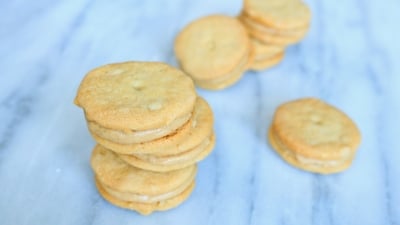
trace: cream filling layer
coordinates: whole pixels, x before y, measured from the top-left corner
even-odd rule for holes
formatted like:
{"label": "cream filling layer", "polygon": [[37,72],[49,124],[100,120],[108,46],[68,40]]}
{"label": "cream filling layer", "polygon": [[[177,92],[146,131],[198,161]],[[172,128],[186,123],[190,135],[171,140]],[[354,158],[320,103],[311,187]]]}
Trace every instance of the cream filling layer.
{"label": "cream filling layer", "polygon": [[180,127],[188,121],[191,117],[191,113],[189,114],[178,118],[171,123],[166,126],[155,129],[139,131],[135,130],[130,130],[126,131],[109,129],[102,126],[94,122],[87,121],[89,130],[96,135],[107,140],[121,144],[132,144],[149,141],[162,137],[171,133]]}
{"label": "cream filling layer", "polygon": [[153,196],[148,195],[117,191],[109,187],[102,183],[96,178],[97,182],[102,185],[102,186],[107,193],[116,198],[121,200],[135,202],[148,203],[152,203],[166,200],[174,197],[177,196],[183,192],[193,183],[196,173],[197,172],[194,172],[189,179],[188,179],[181,185],[175,189],[158,195],[151,195]]}

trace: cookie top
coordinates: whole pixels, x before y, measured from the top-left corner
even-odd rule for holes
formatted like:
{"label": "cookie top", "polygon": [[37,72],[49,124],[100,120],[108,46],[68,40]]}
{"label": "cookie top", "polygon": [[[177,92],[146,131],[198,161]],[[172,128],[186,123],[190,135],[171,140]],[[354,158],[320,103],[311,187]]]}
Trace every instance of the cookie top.
{"label": "cookie top", "polygon": [[297,152],[305,156],[324,159],[337,158],[344,158],[354,152],[360,143],[361,137],[359,130],[350,118],[345,114],[336,108],[318,99],[312,98],[305,98],[286,103],[278,107],[275,113],[271,129],[282,144],[292,151]]}
{"label": "cookie top", "polygon": [[76,104],[84,109],[87,119],[107,128],[122,130],[143,130],[154,129],[168,125],[177,118],[190,114],[194,106],[196,97],[193,81],[181,71],[163,63],[151,62],[125,62],[102,66],[90,71],[83,80],[79,88],[75,101]]}
{"label": "cookie top", "polygon": [[184,183],[184,182],[192,177],[193,173],[196,173],[196,166],[190,166],[183,169],[171,171],[171,172],[162,173],[152,172],[136,168],[126,163],[122,160],[113,152],[97,144],[93,151],[91,159],[91,165],[98,180],[103,184],[117,191],[124,192],[147,195],[159,195],[176,189]]}
{"label": "cookie top", "polygon": [[261,0],[244,0],[244,12],[251,17],[260,21],[273,27],[284,29],[288,29],[302,27],[306,26],[309,24],[311,17],[311,12],[307,5],[306,5],[300,0],[267,0],[269,1]]}
{"label": "cookie top", "polygon": [[175,41],[175,50],[176,56],[182,68],[191,76],[196,80],[207,80],[217,78],[231,73],[242,61],[249,53],[249,38],[246,29],[237,19],[222,15],[211,15],[197,20],[191,23],[180,32]]}

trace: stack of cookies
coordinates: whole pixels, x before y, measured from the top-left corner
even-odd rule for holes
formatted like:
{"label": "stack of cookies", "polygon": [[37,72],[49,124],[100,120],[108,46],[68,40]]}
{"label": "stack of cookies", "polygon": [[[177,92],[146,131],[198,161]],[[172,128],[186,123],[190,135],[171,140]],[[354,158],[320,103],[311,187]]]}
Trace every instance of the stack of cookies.
{"label": "stack of cookies", "polygon": [[348,168],[351,164],[361,140],[361,135],[358,129],[352,120],[344,113],[332,106],[318,99],[312,98],[305,98],[286,103],[278,107],[275,113],[272,124],[269,130],[269,140],[274,150],[286,161],[290,164],[296,167],[304,170],[322,174],[327,174],[340,172]]}
{"label": "stack of cookies", "polygon": [[177,206],[187,198],[193,190],[196,171],[196,163],[205,158],[213,149],[215,142],[215,138],[213,130],[213,114],[207,102],[196,94],[192,80],[179,70],[162,63],[126,62],[102,66],[90,71],[83,80],[79,88],[75,103],[84,109],[85,115],[90,133],[98,143],[94,149],[92,155],[91,164],[95,174],[97,188],[104,198],[115,205],[137,211],[142,214],[149,214],[156,210],[164,210]]}
{"label": "stack of cookies", "polygon": [[311,13],[308,7],[300,0],[245,0],[242,12],[238,18],[246,27],[254,45],[253,46],[255,54],[253,63],[250,67],[251,69],[258,70],[264,69],[276,64],[282,60],[286,46],[299,42],[304,37],[308,30],[310,25]]}
{"label": "stack of cookies", "polygon": [[300,0],[245,0],[242,12],[237,18],[221,15],[212,15],[201,18],[189,24],[177,35],[174,48],[177,60],[183,70],[192,78],[199,87],[212,90],[224,89],[236,83],[248,69],[255,70],[262,70],[278,64],[284,57],[285,48],[289,45],[300,41],[305,35],[309,29],[311,14],[309,8]]}

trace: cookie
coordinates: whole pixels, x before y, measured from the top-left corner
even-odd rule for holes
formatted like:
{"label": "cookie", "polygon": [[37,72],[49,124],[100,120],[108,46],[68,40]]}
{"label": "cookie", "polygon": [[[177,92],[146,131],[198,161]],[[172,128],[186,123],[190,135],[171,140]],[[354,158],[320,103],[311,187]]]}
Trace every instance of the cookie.
{"label": "cookie", "polygon": [[351,119],[345,114],[336,108],[318,99],[312,98],[305,98],[286,103],[278,107],[275,113],[269,134],[269,139],[273,149],[291,164],[299,168],[309,171],[323,174],[340,172],[347,168],[351,164],[361,140],[361,135],[357,127]]}
{"label": "cookie", "polygon": [[125,192],[143,196],[158,196],[172,191],[177,189],[188,180],[192,180],[194,175],[196,172],[196,166],[194,165],[182,169],[164,173],[159,173],[148,171],[133,167],[122,160],[113,152],[97,144],[93,151],[91,159],[91,165],[96,177],[100,183],[109,187],[118,192]]}
{"label": "cookie", "polygon": [[267,1],[263,0],[245,0],[243,10],[247,15],[255,20],[259,21],[271,27],[281,29],[295,29],[301,27],[305,27],[309,25],[311,18],[311,12],[309,8],[300,0],[271,0]]}
{"label": "cookie", "polygon": [[251,70],[255,70],[257,71],[262,70],[273,67],[282,61],[284,57],[284,52],[281,52],[271,57],[264,59],[262,59],[254,60],[250,67]]}
{"label": "cookie", "polygon": [[182,69],[188,73],[194,80],[196,84],[207,89],[221,89],[231,85],[240,78],[245,69],[243,65],[247,64],[248,56],[250,53],[250,42],[245,28],[237,19],[222,15],[211,15],[197,20],[191,23],[182,30],[176,38],[174,48],[177,59]]}
{"label": "cookie", "polygon": [[126,132],[151,130],[168,126],[178,118],[183,118],[191,113],[195,103],[196,97],[193,81],[181,71],[163,63],[151,62],[125,62],[102,66],[91,71],[85,77],[80,85],[75,101],[76,104],[84,109],[86,117],[88,120],[108,129],[125,131]]}
{"label": "cookie", "polygon": [[155,211],[164,211],[178,206],[188,198],[192,192],[195,186],[195,182],[193,181],[190,186],[178,195],[165,200],[160,201],[153,203],[146,203],[130,201],[127,201],[116,198],[111,195],[103,188],[102,184],[96,181],[96,186],[101,196],[106,200],[116,206],[136,211],[143,215],[148,215]]}
{"label": "cookie", "polygon": [[126,145],[115,143],[102,138],[92,133],[92,135],[98,143],[115,152],[122,154],[151,154],[159,156],[178,154],[193,148],[198,145],[207,137],[212,133],[213,127],[213,114],[211,109],[207,102],[202,98],[198,96],[191,119],[184,125],[171,134],[155,140],[136,144]]}
{"label": "cookie", "polygon": [[184,152],[178,154],[162,156],[157,156],[150,154],[140,154],[126,155],[120,154],[118,155],[121,159],[135,167],[140,168],[146,170],[158,172],[166,172],[184,168],[192,165],[202,160],[210,154],[215,145],[215,137],[214,133],[211,137],[207,138],[201,143],[197,146]]}

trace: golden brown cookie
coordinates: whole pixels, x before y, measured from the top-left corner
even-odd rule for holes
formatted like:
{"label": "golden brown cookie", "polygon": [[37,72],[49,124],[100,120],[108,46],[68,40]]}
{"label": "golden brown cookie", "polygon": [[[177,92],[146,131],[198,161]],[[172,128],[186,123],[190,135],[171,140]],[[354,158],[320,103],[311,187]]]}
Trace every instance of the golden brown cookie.
{"label": "golden brown cookie", "polygon": [[264,59],[262,59],[254,60],[250,67],[251,70],[258,70],[256,71],[262,70],[273,67],[282,61],[284,57],[284,52],[281,52],[271,57]]}
{"label": "golden brown cookie", "polygon": [[[192,112],[196,98],[196,94],[192,80],[181,71],[163,63],[149,62],[127,62],[106,65],[97,68],[89,72],[83,80],[79,88],[75,101],[77,105],[83,108],[87,119],[105,128],[128,132],[152,130],[168,126],[178,118],[183,118]],[[182,125],[187,121],[183,121]]]}
{"label": "golden brown cookie", "polygon": [[158,196],[169,192],[178,188],[188,180],[193,179],[193,176],[196,172],[196,165],[190,166],[182,169],[164,173],[159,173],[148,171],[133,167],[122,160],[113,152],[99,145],[97,145],[92,152],[91,165],[98,180],[103,184],[119,192],[126,192],[146,196]]}
{"label": "golden brown cookie", "polygon": [[250,17],[267,25],[274,28],[283,29],[295,29],[300,27],[304,27],[309,25],[311,18],[311,12],[307,5],[306,5],[300,0],[267,0],[269,1],[261,0],[244,0],[244,6],[243,11]]}
{"label": "golden brown cookie", "polygon": [[339,172],[347,168],[350,164],[360,143],[361,137],[359,130],[351,119],[338,109],[318,99],[312,98],[305,98],[286,103],[278,107],[275,113],[269,134],[269,139],[273,148],[286,160],[291,164],[299,168],[310,171],[322,174]]}
{"label": "golden brown cookie", "polygon": [[211,137],[207,138],[201,143],[197,146],[184,152],[172,155],[161,156],[157,156],[149,154],[142,154],[126,155],[120,154],[118,155],[121,159],[135,167],[140,168],[146,170],[158,172],[166,172],[184,168],[193,165],[198,162],[202,160],[211,153],[215,145],[215,136],[214,133]]}
{"label": "golden brown cookie", "polygon": [[108,192],[104,188],[100,182],[96,179],[96,185],[99,192],[104,199],[113,204],[119,207],[128,209],[136,211],[143,215],[148,215],[155,211],[164,211],[178,206],[188,198],[192,192],[195,186],[195,182],[193,181],[190,186],[183,191],[183,192],[176,196],[160,201],[152,203],[148,203],[129,201],[122,200],[114,197]]}
{"label": "golden brown cookie", "polygon": [[191,23],[182,30],[178,35],[175,41],[175,53],[178,61],[183,70],[187,72],[195,81],[198,85],[207,89],[221,89],[231,85],[237,81],[245,70],[245,66],[241,66],[247,63],[250,52],[250,44],[246,29],[237,19],[222,15],[212,15],[197,20]]}
{"label": "golden brown cookie", "polygon": [[191,119],[183,126],[179,128],[174,132],[166,136],[152,141],[129,145],[125,145],[112,142],[102,138],[92,133],[93,136],[98,143],[115,152],[122,154],[151,154],[159,156],[178,154],[193,148],[198,145],[207,137],[212,133],[213,127],[213,114],[211,109],[207,102],[202,98],[198,96],[196,103]]}

